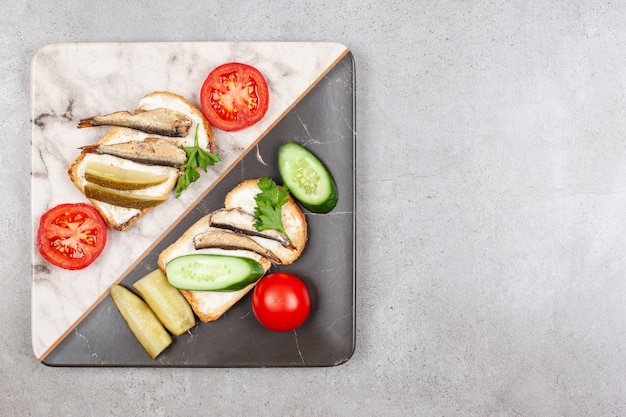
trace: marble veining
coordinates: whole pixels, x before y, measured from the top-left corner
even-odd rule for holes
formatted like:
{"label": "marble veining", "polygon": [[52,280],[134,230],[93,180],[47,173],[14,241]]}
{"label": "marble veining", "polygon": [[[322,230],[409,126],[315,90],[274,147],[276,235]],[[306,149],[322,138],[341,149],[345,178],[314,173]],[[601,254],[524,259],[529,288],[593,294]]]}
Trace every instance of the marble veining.
{"label": "marble veining", "polygon": [[225,62],[234,61],[246,62],[258,68],[266,77],[270,91],[270,105],[265,118],[252,127],[239,132],[231,133],[214,130],[217,148],[222,162],[212,167],[177,200],[172,196],[168,202],[153,209],[126,232],[110,231],[107,246],[101,257],[83,271],[66,271],[45,263],[38,253],[33,240],[31,310],[33,351],[40,360],[107,291],[109,286],[144,253],[172,222],[179,218],[196,199],[271,128],[348,50],[345,46],[337,43],[206,42],[166,43],[101,43],[51,44],[40,49],[33,59],[31,71],[31,209],[33,237],[36,232],[39,217],[49,208],[60,203],[87,201],[68,179],[67,168],[79,153],[78,147],[97,141],[109,128],[76,129],[77,122],[82,117],[122,110],[133,110],[143,96],[153,91],[168,91],[179,94],[198,105],[200,86],[211,69]]}

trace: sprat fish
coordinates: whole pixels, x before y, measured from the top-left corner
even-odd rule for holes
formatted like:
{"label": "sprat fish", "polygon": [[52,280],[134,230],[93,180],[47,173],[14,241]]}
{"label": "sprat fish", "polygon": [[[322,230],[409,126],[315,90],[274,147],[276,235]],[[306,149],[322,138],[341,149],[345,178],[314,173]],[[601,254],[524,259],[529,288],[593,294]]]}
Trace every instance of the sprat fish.
{"label": "sprat fish", "polygon": [[126,111],[122,111],[100,116],[94,116],[81,119],[77,127],[82,128],[98,126],[115,126],[131,128],[151,134],[156,134],[171,137],[186,137],[193,123],[191,119],[187,116],[174,110],[163,108],[158,108],[153,110],[140,111],[135,113],[130,113]]}
{"label": "sprat fish", "polygon": [[235,232],[216,229],[211,229],[194,236],[193,241],[195,249],[215,248],[235,250],[240,249],[254,252],[267,258],[274,263],[281,263],[281,260],[277,258],[275,254],[265,248],[249,237]]}
{"label": "sprat fish", "polygon": [[110,155],[140,163],[165,166],[179,167],[187,161],[187,156],[185,151],[173,142],[165,139],[155,138],[147,138],[142,141],[133,141],[110,144],[98,144],[81,147],[82,151],[93,153]]}
{"label": "sprat fish", "polygon": [[210,225],[217,228],[221,228],[252,236],[257,236],[276,241],[286,247],[292,246],[290,242],[285,235],[276,230],[271,229],[262,231],[258,231],[254,226],[256,219],[254,216],[234,207],[233,209],[221,209],[214,211],[210,218]]}

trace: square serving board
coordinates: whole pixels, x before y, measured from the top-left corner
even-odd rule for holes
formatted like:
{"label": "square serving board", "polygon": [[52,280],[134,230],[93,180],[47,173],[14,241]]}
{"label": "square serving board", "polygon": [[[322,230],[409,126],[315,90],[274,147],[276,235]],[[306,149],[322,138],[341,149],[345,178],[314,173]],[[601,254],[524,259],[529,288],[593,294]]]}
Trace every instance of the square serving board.
{"label": "square serving board", "polygon": [[[353,56],[345,45],[329,42],[141,42],[137,43],[91,43],[53,44],[42,47],[33,58],[31,72],[31,181],[32,259],[31,324],[33,352],[37,359],[48,366],[212,367],[333,366],[349,360],[355,348],[355,80]],[[199,218],[223,206],[224,195],[243,180],[266,175],[280,183],[277,162],[278,146],[292,140],[311,150],[327,165],[337,183],[340,201],[329,214],[313,214],[304,209],[309,229],[309,240],[301,257],[289,266],[272,266],[269,272],[285,271],[299,276],[309,287],[313,308],[305,324],[291,332],[271,332],[260,325],[252,312],[250,292],[215,322],[200,323],[174,341],[156,360],[151,360],[126,325],[109,296],[109,287],[117,282],[131,289],[133,283],[157,267],[157,256]],[[80,118],[122,110],[132,111],[143,96],[157,90],[180,94],[199,107],[199,90],[210,70],[225,62],[244,62],[262,71],[270,89],[270,106],[263,120],[239,132],[229,133],[214,128],[216,151],[223,161],[212,167],[178,199],[173,195],[124,232],[110,231],[104,252],[91,266],[79,271],[63,270],[47,263],[36,250],[35,239],[41,214],[59,203],[89,202],[72,184],[66,172],[71,162],[78,156],[80,147],[94,143],[111,128],[101,127],[80,130],[76,127]]]}

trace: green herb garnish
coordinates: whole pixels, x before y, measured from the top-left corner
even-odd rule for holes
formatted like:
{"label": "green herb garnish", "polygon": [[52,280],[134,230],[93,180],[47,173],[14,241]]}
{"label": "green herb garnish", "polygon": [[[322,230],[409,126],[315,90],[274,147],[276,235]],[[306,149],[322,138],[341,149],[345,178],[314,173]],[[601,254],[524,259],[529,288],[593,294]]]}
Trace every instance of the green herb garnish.
{"label": "green herb garnish", "polygon": [[287,186],[278,187],[276,183],[265,175],[256,183],[261,191],[255,196],[256,206],[254,211],[254,215],[256,219],[254,226],[258,231],[271,230],[277,230],[283,234],[291,243],[291,240],[283,227],[281,210],[283,205],[289,201],[289,191]]}
{"label": "green herb garnish", "polygon": [[179,167],[183,170],[183,174],[179,178],[176,187],[176,198],[180,197],[181,193],[192,183],[196,181],[200,178],[200,174],[197,169],[198,167],[207,173],[207,165],[213,165],[217,162],[221,161],[221,158],[216,154],[207,151],[201,148],[198,143],[198,130],[199,126],[197,124],[194,140],[194,146],[186,147],[181,145],[181,148],[187,153],[187,162]]}

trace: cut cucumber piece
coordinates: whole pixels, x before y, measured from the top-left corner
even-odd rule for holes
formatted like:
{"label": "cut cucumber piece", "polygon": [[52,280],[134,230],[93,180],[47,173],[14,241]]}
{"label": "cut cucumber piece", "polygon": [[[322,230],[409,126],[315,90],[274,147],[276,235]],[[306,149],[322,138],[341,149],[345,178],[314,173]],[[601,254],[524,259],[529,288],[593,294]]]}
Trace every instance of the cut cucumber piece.
{"label": "cut cucumber piece", "polygon": [[133,190],[145,188],[160,184],[167,180],[168,176],[164,174],[158,174],[145,171],[133,170],[94,161],[88,161],[85,166],[85,177],[86,181],[105,187],[121,190]]}
{"label": "cut cucumber piece", "polygon": [[263,266],[257,261],[251,258],[232,256],[208,254],[185,255],[175,258],[166,264],[166,275],[170,284],[177,288],[187,290],[212,291],[234,291],[242,289],[259,279],[265,272]]}
{"label": "cut cucumber piece", "polygon": [[130,329],[140,343],[153,360],[174,341],[153,312],[143,300],[125,287],[114,283],[110,288],[110,294],[113,301]]}
{"label": "cut cucumber piece", "polygon": [[168,199],[168,195],[158,196],[153,196],[133,193],[106,187],[91,183],[86,183],[84,186],[85,195],[90,198],[106,203],[121,207],[139,209],[153,207],[164,202]]}
{"label": "cut cucumber piece", "polygon": [[192,309],[179,290],[170,285],[165,275],[160,269],[156,269],[133,284],[135,289],[152,310],[164,326],[174,335],[179,336],[197,324]]}
{"label": "cut cucumber piece", "polygon": [[326,167],[312,152],[294,142],[288,142],[280,146],[278,153],[278,167],[283,182],[288,188],[292,196],[300,202],[305,208],[314,213],[328,213],[336,206],[338,199],[337,185]]}

